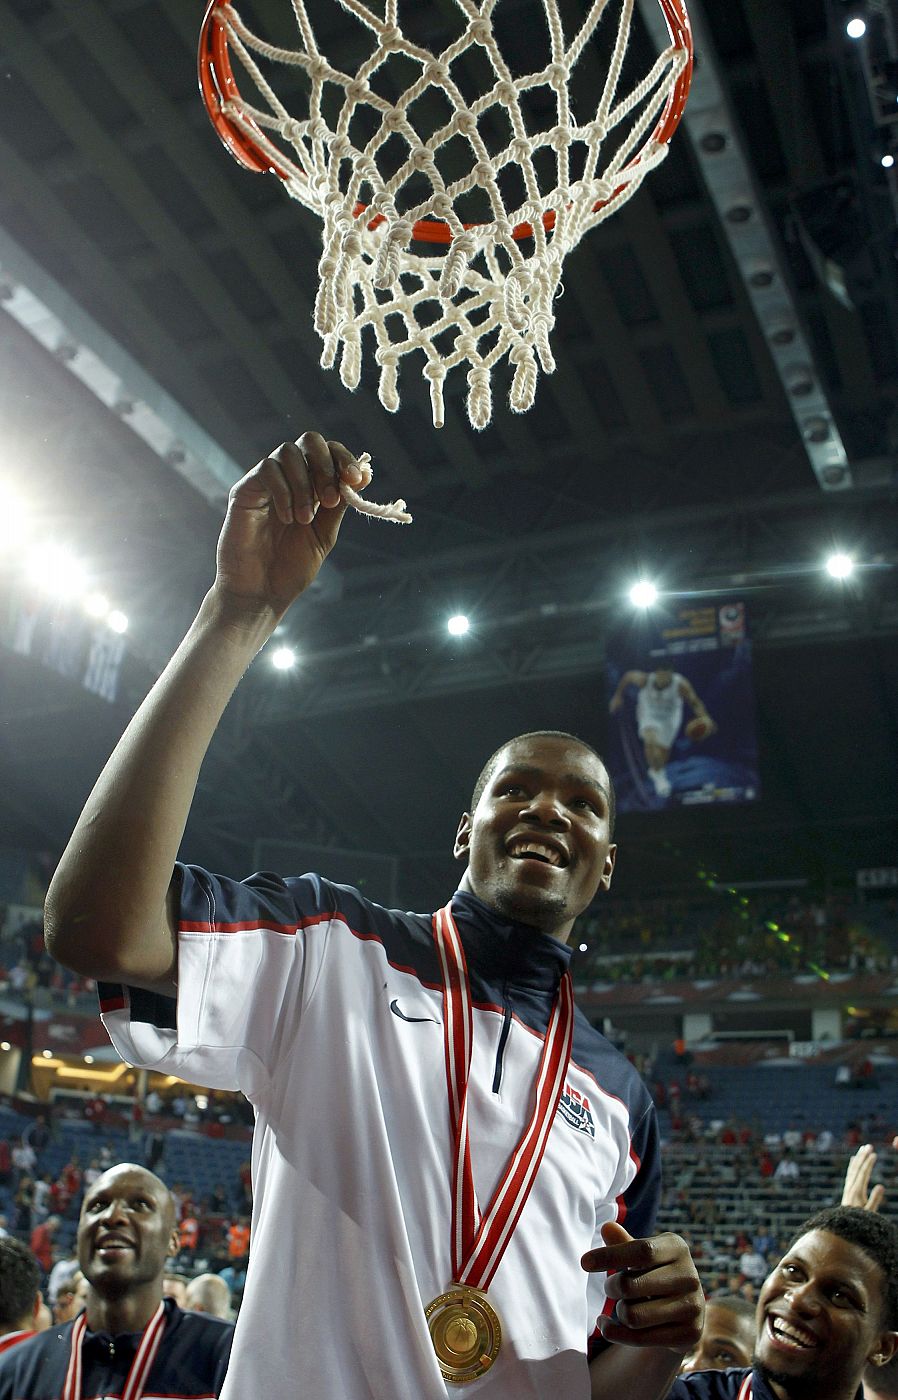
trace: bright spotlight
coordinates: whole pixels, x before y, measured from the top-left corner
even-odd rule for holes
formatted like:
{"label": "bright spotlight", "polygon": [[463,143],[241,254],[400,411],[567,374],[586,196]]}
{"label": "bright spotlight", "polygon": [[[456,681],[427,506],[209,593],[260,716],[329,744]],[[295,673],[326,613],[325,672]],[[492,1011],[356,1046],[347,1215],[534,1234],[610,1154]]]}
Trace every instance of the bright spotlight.
{"label": "bright spotlight", "polygon": [[118,634],[123,634],[128,630],[129,622],[128,617],[120,610],[114,609],[108,613],[106,620],[107,624],[112,631]]}
{"label": "bright spotlight", "polygon": [[21,545],[23,540],[28,535],[30,528],[28,513],[24,504],[19,498],[4,490],[2,494],[2,509],[0,509],[0,550]]}
{"label": "bright spotlight", "polygon": [[890,152],[885,152],[880,159],[881,166],[886,169],[891,169],[895,164],[895,156]]}
{"label": "bright spotlight", "polygon": [[450,634],[454,636],[461,636],[466,634],[469,630],[470,625],[469,620],[465,615],[457,614],[449,618],[447,622],[447,628]]}
{"label": "bright spotlight", "polygon": [[272,665],[277,669],[283,671],[291,669],[296,663],[296,654],[294,650],[287,646],[281,646],[276,649],[272,656]]}
{"label": "bright spotlight", "polygon": [[826,570],[833,579],[842,580],[850,577],[854,570],[855,564],[851,556],[843,552],[834,552],[826,561]]}
{"label": "bright spotlight", "polygon": [[852,39],[856,40],[862,38],[866,32],[866,21],[860,16],[854,16],[848,20],[846,27],[846,34]]}
{"label": "bright spotlight", "polygon": [[656,586],[648,580],[640,580],[631,587],[629,594],[630,602],[637,608],[649,608],[656,602],[658,595]]}
{"label": "bright spotlight", "polygon": [[579,952],[586,952],[588,949],[588,945],[585,943],[579,943]]}
{"label": "bright spotlight", "polygon": [[85,610],[89,616],[101,620],[109,615],[111,606],[109,600],[103,593],[96,591],[88,594],[84,601]]}
{"label": "bright spotlight", "polygon": [[84,593],[88,581],[85,566],[65,548],[57,545],[43,545],[33,550],[26,559],[26,572],[32,583],[47,592],[62,598],[74,598]]}

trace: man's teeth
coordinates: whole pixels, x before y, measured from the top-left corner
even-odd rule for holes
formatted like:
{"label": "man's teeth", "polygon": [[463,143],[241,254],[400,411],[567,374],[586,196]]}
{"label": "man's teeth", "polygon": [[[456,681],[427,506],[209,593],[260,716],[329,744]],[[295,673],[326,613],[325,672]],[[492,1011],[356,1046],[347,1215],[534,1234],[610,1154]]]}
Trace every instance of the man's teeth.
{"label": "man's teeth", "polygon": [[560,865],[560,857],[558,852],[552,848],[535,842],[516,843],[512,846],[511,853],[514,858],[533,857],[544,860],[554,866]]}
{"label": "man's teeth", "polygon": [[811,1334],[777,1316],[771,1320],[771,1330],[776,1339],[804,1348],[816,1346],[816,1340]]}

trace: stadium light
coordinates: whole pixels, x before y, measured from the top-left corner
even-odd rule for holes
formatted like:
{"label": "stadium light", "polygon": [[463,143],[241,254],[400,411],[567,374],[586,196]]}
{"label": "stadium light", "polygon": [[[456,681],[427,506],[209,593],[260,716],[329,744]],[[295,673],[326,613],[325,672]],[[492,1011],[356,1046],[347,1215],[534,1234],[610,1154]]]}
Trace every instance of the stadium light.
{"label": "stadium light", "polygon": [[295,651],[291,647],[285,646],[280,646],[274,652],[271,659],[273,666],[277,669],[283,671],[291,669],[295,664],[297,659]]}
{"label": "stadium light", "polygon": [[20,545],[29,532],[30,524],[27,510],[20,498],[4,490],[2,497],[2,510],[0,510],[0,549],[7,549]]}
{"label": "stadium light", "polygon": [[112,631],[118,634],[124,634],[127,630],[129,625],[129,621],[126,615],[121,610],[115,609],[108,613],[106,620],[107,624]]}
{"label": "stadium light", "polygon": [[465,635],[469,631],[470,625],[469,619],[464,614],[455,614],[448,619],[447,626],[450,635],[457,636]]}
{"label": "stadium light", "polygon": [[31,581],[40,588],[61,598],[76,598],[84,593],[87,585],[87,572],[84,565],[64,546],[50,544],[36,547],[26,558],[26,572]]}
{"label": "stadium light", "polygon": [[856,15],[850,18],[846,25],[846,33],[852,40],[857,40],[863,37],[866,32],[866,23],[862,16]]}
{"label": "stadium light", "polygon": [[852,575],[855,565],[853,558],[845,552],[836,551],[827,558],[825,567],[827,572],[833,579],[840,580],[846,579]]}
{"label": "stadium light", "polygon": [[636,582],[629,591],[629,598],[633,606],[640,608],[650,608],[657,600],[658,594],[656,586],[648,580],[643,579]]}
{"label": "stadium light", "polygon": [[110,614],[111,605],[108,599],[103,593],[96,591],[88,594],[84,601],[85,610],[91,617],[101,620]]}

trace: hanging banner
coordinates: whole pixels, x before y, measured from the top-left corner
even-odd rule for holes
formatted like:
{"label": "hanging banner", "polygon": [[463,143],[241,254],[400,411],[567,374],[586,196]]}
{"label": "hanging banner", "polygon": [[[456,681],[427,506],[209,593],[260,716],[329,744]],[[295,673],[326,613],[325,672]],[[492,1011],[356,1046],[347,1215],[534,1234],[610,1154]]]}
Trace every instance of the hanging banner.
{"label": "hanging banner", "polygon": [[619,811],[647,811],[679,805],[750,802],[760,797],[753,677],[745,604],[738,600],[722,600],[714,603],[674,602],[609,638],[606,650],[607,699],[610,713],[606,762],[616,788]]}

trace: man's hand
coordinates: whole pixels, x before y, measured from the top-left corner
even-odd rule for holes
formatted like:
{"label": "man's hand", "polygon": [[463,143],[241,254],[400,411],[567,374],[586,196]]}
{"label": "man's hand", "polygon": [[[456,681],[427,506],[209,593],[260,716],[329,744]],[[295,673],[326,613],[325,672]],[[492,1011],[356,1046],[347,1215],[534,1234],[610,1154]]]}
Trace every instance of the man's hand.
{"label": "man's hand", "polygon": [[[870,1177],[878,1156],[871,1144],[863,1144],[849,1160],[840,1205],[859,1208],[874,1212],[878,1211],[885,1195],[884,1187],[879,1183],[869,1190]],[[898,1149],[898,1135],[892,1141],[892,1147]]]}
{"label": "man's hand", "polygon": [[307,432],[294,443],[284,443],[260,462],[231,489],[227,514],[218,543],[215,592],[222,598],[252,612],[270,611],[277,619],[312,582],[334,544],[346,507],[338,488],[342,479],[357,490],[370,480],[370,469],[361,468],[351,453],[339,442],[326,440],[317,432]]}
{"label": "man's hand", "polygon": [[685,1356],[701,1337],[704,1318],[704,1300],[700,1281],[686,1242],[678,1235],[666,1233],[645,1239],[635,1239],[618,1223],[607,1223],[602,1229],[604,1247],[589,1251],[580,1261],[587,1272],[607,1272],[606,1295],[617,1304],[615,1317],[601,1317],[599,1324],[605,1341],[632,1347],[660,1347]]}

